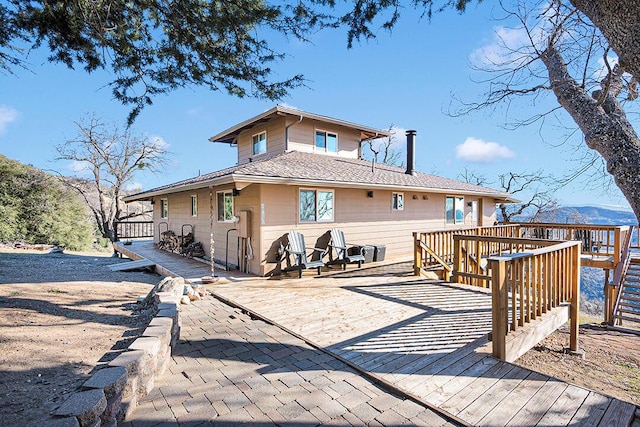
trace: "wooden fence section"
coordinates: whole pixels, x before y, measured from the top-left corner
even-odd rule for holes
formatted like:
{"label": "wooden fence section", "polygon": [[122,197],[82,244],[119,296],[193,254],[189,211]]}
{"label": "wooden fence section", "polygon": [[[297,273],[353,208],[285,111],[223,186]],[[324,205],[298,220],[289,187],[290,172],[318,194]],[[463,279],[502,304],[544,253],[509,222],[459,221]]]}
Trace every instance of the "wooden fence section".
{"label": "wooden fence section", "polygon": [[507,347],[507,335],[513,332],[560,305],[569,303],[571,323],[570,340],[570,348],[576,352],[578,345],[578,320],[581,242],[569,241],[517,254],[489,258],[492,287],[492,335],[494,356],[507,361],[515,360],[526,349],[522,343]]}
{"label": "wooden fence section", "polygon": [[[445,230],[437,230],[425,232],[413,232],[414,244],[414,274],[419,275],[424,274],[428,268],[437,266],[444,268],[447,272],[451,273],[451,265],[454,261],[455,251],[453,235],[480,236],[507,237],[518,237],[518,225],[514,224],[506,225],[482,227],[461,228]],[[446,280],[450,279],[447,274]]]}
{"label": "wooden fence section", "polygon": [[154,226],[153,221],[124,221],[120,222],[115,222],[115,242],[124,239],[145,239],[154,237]]}
{"label": "wooden fence section", "polygon": [[620,261],[624,241],[627,233],[632,231],[629,226],[593,225],[595,224],[564,224],[542,223],[524,223],[518,224],[519,230],[519,237],[528,238],[537,238],[560,241],[577,240],[582,242],[582,254],[598,257],[610,257],[614,267]]}
{"label": "wooden fence section", "polygon": [[454,235],[454,257],[452,269],[453,282],[488,288],[490,288],[491,276],[487,262],[487,258],[508,254],[510,255],[557,244],[557,242],[539,239],[523,239],[519,238],[464,235]]}

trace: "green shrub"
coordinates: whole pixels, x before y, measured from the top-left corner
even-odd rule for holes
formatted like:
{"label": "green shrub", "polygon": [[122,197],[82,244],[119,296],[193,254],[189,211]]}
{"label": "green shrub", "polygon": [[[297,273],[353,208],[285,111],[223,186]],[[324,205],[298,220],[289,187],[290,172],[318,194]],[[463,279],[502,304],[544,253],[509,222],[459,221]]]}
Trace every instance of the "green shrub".
{"label": "green shrub", "polygon": [[21,241],[33,244],[59,244],[71,250],[80,250],[88,248],[93,240],[93,228],[85,207],[79,197],[56,178],[36,168],[23,164],[0,155],[0,227],[0,241],[6,243]]}

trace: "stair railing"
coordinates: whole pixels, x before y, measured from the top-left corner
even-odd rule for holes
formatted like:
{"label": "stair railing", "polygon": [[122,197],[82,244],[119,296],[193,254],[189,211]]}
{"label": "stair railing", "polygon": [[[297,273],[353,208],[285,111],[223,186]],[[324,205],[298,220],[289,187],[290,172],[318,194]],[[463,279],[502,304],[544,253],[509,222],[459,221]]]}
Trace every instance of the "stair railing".
{"label": "stair railing", "polygon": [[615,323],[615,318],[618,311],[622,293],[622,287],[630,264],[631,256],[630,252],[632,237],[634,229],[634,226],[630,226],[623,242],[622,247],[620,260],[615,269],[612,284],[613,288],[617,290],[616,300],[607,322],[612,325]]}

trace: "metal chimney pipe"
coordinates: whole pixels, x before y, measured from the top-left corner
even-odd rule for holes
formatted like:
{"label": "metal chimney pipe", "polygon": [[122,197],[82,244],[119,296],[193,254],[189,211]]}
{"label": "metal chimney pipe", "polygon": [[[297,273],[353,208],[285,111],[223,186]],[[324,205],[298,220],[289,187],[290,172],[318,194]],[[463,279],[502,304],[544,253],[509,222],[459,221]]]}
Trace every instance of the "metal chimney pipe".
{"label": "metal chimney pipe", "polygon": [[416,130],[406,130],[407,146],[407,168],[405,173],[411,175],[415,175],[415,142]]}

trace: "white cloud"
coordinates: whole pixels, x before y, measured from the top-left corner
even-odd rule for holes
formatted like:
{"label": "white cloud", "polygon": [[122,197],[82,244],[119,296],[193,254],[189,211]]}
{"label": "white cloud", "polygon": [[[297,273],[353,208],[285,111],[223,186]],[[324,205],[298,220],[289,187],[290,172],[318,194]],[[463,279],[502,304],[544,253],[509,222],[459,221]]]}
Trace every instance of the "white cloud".
{"label": "white cloud", "polygon": [[473,137],[469,137],[461,144],[456,146],[456,157],[459,159],[480,163],[489,163],[497,159],[506,159],[515,157],[515,153],[508,148],[495,142],[489,142]]}
{"label": "white cloud", "polygon": [[130,182],[132,183],[128,183],[125,187],[125,190],[129,192],[138,192],[142,191],[143,186],[142,183],[138,182]]}
{"label": "white cloud", "polygon": [[12,107],[4,105],[0,105],[0,134],[3,134],[6,130],[8,124],[17,120],[19,114],[18,110],[17,110]]}
{"label": "white cloud", "polygon": [[167,150],[170,146],[170,145],[165,139],[160,136],[156,135],[153,135],[149,137],[149,141],[160,148],[164,150]]}
{"label": "white cloud", "polygon": [[90,163],[86,161],[75,161],[75,160],[68,164],[67,168],[75,175],[81,177],[86,178],[90,176]]}
{"label": "white cloud", "polygon": [[[593,75],[596,80],[600,81],[606,77],[609,73],[609,69],[605,63],[604,58],[599,58],[597,62],[598,68],[594,71]],[[617,56],[613,55],[607,55],[607,61],[611,70],[618,64],[618,60]]]}
{"label": "white cloud", "polygon": [[524,29],[518,27],[517,29],[499,26],[494,29],[494,37],[487,43],[479,48],[474,50],[469,56],[469,60],[473,66],[483,69],[506,63],[514,60],[516,55],[522,56],[523,52],[523,46],[527,46],[530,42]]}

